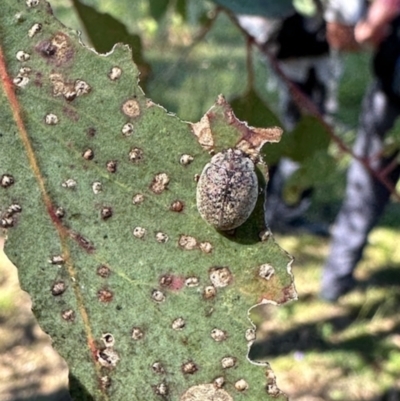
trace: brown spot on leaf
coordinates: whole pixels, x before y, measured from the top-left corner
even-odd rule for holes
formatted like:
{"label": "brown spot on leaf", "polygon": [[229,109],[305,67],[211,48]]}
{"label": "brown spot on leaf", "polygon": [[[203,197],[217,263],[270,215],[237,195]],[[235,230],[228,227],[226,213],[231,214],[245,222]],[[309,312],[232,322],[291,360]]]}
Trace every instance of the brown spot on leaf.
{"label": "brown spot on leaf", "polygon": [[193,374],[197,372],[198,370],[198,368],[196,364],[192,361],[188,361],[188,362],[182,364],[181,369],[184,374]]}
{"label": "brown spot on leaf", "polygon": [[95,195],[100,194],[98,193],[102,192],[103,186],[102,188],[102,183],[98,181],[94,182],[93,182],[92,186],[92,190]]}
{"label": "brown spot on leaf", "polygon": [[115,342],[114,336],[110,333],[106,333],[102,335],[102,340],[104,344],[105,347],[109,348],[114,346]]}
{"label": "brown spot on leaf", "polygon": [[204,253],[208,254],[212,252],[213,251],[213,247],[211,243],[209,242],[204,242],[200,243],[200,250]]}
{"label": "brown spot on leaf", "polygon": [[203,298],[208,300],[209,299],[213,299],[216,295],[216,290],[214,286],[208,286],[204,288],[203,294]]}
{"label": "brown spot on leaf", "polygon": [[143,203],[143,202],[145,198],[143,194],[139,193],[137,194],[135,194],[132,199],[132,203],[135,205],[139,205],[139,204]]}
{"label": "brown spot on leaf", "polygon": [[50,113],[45,116],[45,123],[48,125],[54,125],[58,124],[58,120],[59,122],[57,115],[53,114],[54,113]]}
{"label": "brown spot on leaf", "polygon": [[173,321],[171,326],[173,330],[179,331],[183,329],[186,325],[186,323],[185,321],[181,316]]}
{"label": "brown spot on leaf", "polygon": [[48,259],[48,263],[55,265],[61,265],[65,263],[65,260],[63,256],[61,255],[53,255]]}
{"label": "brown spot on leaf", "polygon": [[272,234],[270,230],[268,229],[264,229],[266,230],[262,230],[259,234],[259,237],[262,242],[264,242],[268,241]]}
{"label": "brown spot on leaf", "polygon": [[77,183],[74,179],[70,178],[61,183],[62,187],[69,189],[75,189]]}
{"label": "brown spot on leaf", "polygon": [[168,238],[169,239],[168,235],[162,232],[157,232],[155,236],[157,242],[160,243],[164,243],[168,242]]}
{"label": "brown spot on leaf", "polygon": [[57,296],[62,295],[65,291],[67,287],[64,281],[58,281],[54,283],[51,289],[51,292],[53,296]]}
{"label": "brown spot on leaf", "polygon": [[108,303],[112,301],[113,299],[113,294],[109,289],[105,288],[101,289],[100,289],[97,294],[99,302]]}
{"label": "brown spot on leaf", "polygon": [[86,251],[86,252],[91,253],[95,251],[95,248],[93,244],[87,239],[82,235],[74,231],[70,231],[70,237],[76,241],[78,245]]}
{"label": "brown spot on leaf", "polygon": [[245,337],[248,342],[252,342],[255,341],[256,337],[256,334],[255,329],[251,328],[252,329],[247,329],[245,333]]}
{"label": "brown spot on leaf", "polygon": [[82,157],[87,160],[93,160],[94,156],[94,152],[91,148],[87,148],[89,149],[84,150],[82,154]]}
{"label": "brown spot on leaf", "polygon": [[43,74],[40,72],[36,72],[34,82],[35,86],[40,87],[42,87],[43,83],[42,78],[43,78]]}
{"label": "brown spot on leaf", "polygon": [[97,361],[99,362],[101,366],[108,368],[112,368],[115,367],[120,359],[119,356],[115,350],[111,348],[107,348],[103,350],[98,350],[96,354]]}
{"label": "brown spot on leaf", "polygon": [[136,341],[142,339],[144,337],[144,333],[142,329],[138,327],[133,327],[131,335],[132,339]]}
{"label": "brown spot on leaf", "polygon": [[64,106],[62,110],[65,116],[71,120],[75,122],[79,121],[79,115],[76,109],[73,108],[68,106]]}
{"label": "brown spot on leaf", "polygon": [[113,213],[112,208],[108,206],[102,208],[100,214],[102,219],[105,220],[106,220],[112,217]]}
{"label": "brown spot on leaf", "polygon": [[65,215],[65,210],[61,207],[57,207],[55,211],[55,214],[57,218],[62,219]]}
{"label": "brown spot on leaf", "polygon": [[151,297],[155,302],[160,303],[164,302],[166,298],[164,293],[161,291],[156,289],[152,291],[151,296]]}
{"label": "brown spot on leaf", "polygon": [[162,382],[154,387],[154,391],[156,395],[162,396],[163,398],[169,394],[169,389],[168,385],[164,382]]}
{"label": "brown spot on leaf", "polygon": [[3,174],[0,178],[0,186],[3,188],[7,188],[14,184],[15,182],[14,178],[12,175],[8,174]]}
{"label": "brown spot on leaf", "polygon": [[182,248],[186,250],[192,250],[196,249],[198,245],[197,242],[196,238],[193,237],[188,235],[180,235],[178,242],[178,245]]}
{"label": "brown spot on leaf", "polygon": [[108,278],[110,276],[111,272],[110,268],[107,266],[103,264],[97,268],[97,275],[98,275],[103,278]]}
{"label": "brown spot on leaf", "polygon": [[130,136],[134,132],[134,128],[133,124],[129,123],[125,123],[121,130],[122,134],[126,137]]}
{"label": "brown spot on leaf", "polygon": [[212,267],[209,272],[209,276],[212,283],[214,287],[218,288],[219,287],[225,287],[230,284],[233,278],[230,269],[227,267]]}
{"label": "brown spot on leaf", "polygon": [[47,40],[42,41],[36,46],[36,50],[44,57],[53,63],[57,66],[60,66],[71,61],[74,55],[74,50],[70,38],[66,34],[62,32],[58,32],[51,38]]}
{"label": "brown spot on leaf", "polygon": [[26,0],[26,4],[28,8],[32,8],[37,6],[39,4],[39,0]]}
{"label": "brown spot on leaf", "polygon": [[0,227],[5,228],[10,228],[14,226],[15,220],[11,217],[5,217],[1,219],[0,220]]}
{"label": "brown spot on leaf", "polygon": [[184,166],[188,165],[194,160],[193,156],[192,156],[188,154],[183,154],[180,159],[180,164],[184,165]]}
{"label": "brown spot on leaf", "polygon": [[19,204],[15,203],[13,204],[12,204],[7,208],[5,216],[8,217],[10,217],[18,213],[21,213],[22,211],[22,206]]}
{"label": "brown spot on leaf", "polygon": [[38,34],[42,29],[42,24],[40,23],[35,23],[29,30],[28,32],[28,36],[31,38]]}
{"label": "brown spot on leaf", "polygon": [[122,74],[122,69],[116,66],[112,68],[108,75],[108,77],[111,79],[109,80],[115,81],[119,79]]}
{"label": "brown spot on leaf", "polygon": [[259,266],[259,277],[266,280],[270,280],[275,273],[275,270],[273,266],[267,263]]}
{"label": "brown spot on leaf", "polygon": [[111,173],[115,173],[117,170],[117,161],[113,160],[111,160],[106,163],[106,167],[107,171]]}
{"label": "brown spot on leaf", "polygon": [[160,374],[164,374],[165,372],[165,370],[162,364],[158,361],[152,364],[151,368],[154,373]]}
{"label": "brown spot on leaf", "polygon": [[236,358],[229,356],[228,356],[221,359],[221,365],[223,369],[228,369],[234,367],[236,364]]}
{"label": "brown spot on leaf", "polygon": [[140,114],[140,109],[139,102],[135,99],[130,99],[126,101],[125,101],[123,105],[122,106],[122,110],[125,115],[132,118],[138,117]]}
{"label": "brown spot on leaf", "polygon": [[146,234],[146,229],[138,226],[133,229],[133,234],[136,238],[143,239]]}
{"label": "brown spot on leaf", "polygon": [[179,200],[175,200],[170,206],[170,209],[171,211],[179,213],[183,211],[184,207],[184,203],[183,202]]}
{"label": "brown spot on leaf", "polygon": [[165,173],[160,173],[155,175],[152,182],[150,186],[150,189],[156,194],[160,194],[165,190],[166,190],[170,181],[169,176]]}
{"label": "brown spot on leaf", "polygon": [[140,163],[143,159],[144,153],[142,149],[135,147],[136,148],[132,148],[129,153],[129,160],[134,163],[136,164]]}
{"label": "brown spot on leaf", "polygon": [[173,281],[173,276],[168,274],[164,274],[166,275],[162,275],[159,280],[159,284],[163,287],[170,287]]}
{"label": "brown spot on leaf", "polygon": [[100,387],[103,391],[108,389],[111,385],[111,378],[108,376],[102,376],[100,379]]}
{"label": "brown spot on leaf", "polygon": [[279,388],[277,387],[275,375],[271,369],[268,369],[266,372],[267,383],[266,388],[267,393],[273,397],[277,397],[283,394]]}
{"label": "brown spot on leaf", "polygon": [[52,92],[54,97],[62,96],[69,102],[73,101],[76,97],[84,95],[89,93],[91,89],[89,85],[85,81],[78,79],[74,81],[68,80],[60,73],[52,73],[49,77],[53,87],[53,91]]}
{"label": "brown spot on leaf", "polygon": [[185,285],[190,288],[198,286],[200,281],[198,277],[194,276],[189,276],[191,277],[187,277],[185,281]]}
{"label": "brown spot on leaf", "polygon": [[30,59],[30,55],[27,53],[21,50],[16,53],[16,59],[21,62],[25,62],[29,60]]}
{"label": "brown spot on leaf", "polygon": [[243,379],[239,379],[239,380],[235,382],[235,386],[236,390],[242,392],[248,389],[248,383]]}
{"label": "brown spot on leaf", "polygon": [[179,401],[233,401],[233,399],[228,392],[222,389],[218,388],[210,383],[206,383],[208,384],[204,384],[196,385],[191,387],[180,397]]}
{"label": "brown spot on leaf", "polygon": [[64,320],[68,322],[74,322],[76,316],[74,311],[71,309],[67,309],[62,312],[61,315],[63,319]]}
{"label": "brown spot on leaf", "polygon": [[225,381],[224,377],[220,376],[221,377],[217,377],[213,382],[213,383],[215,387],[215,388],[219,389],[223,387],[225,383]]}
{"label": "brown spot on leaf", "polygon": [[94,137],[96,134],[96,129],[93,127],[89,127],[86,132],[88,133],[86,134],[90,137]]}
{"label": "brown spot on leaf", "polygon": [[225,341],[227,338],[227,333],[224,331],[220,329],[214,328],[211,332],[211,336],[214,341],[219,342]]}

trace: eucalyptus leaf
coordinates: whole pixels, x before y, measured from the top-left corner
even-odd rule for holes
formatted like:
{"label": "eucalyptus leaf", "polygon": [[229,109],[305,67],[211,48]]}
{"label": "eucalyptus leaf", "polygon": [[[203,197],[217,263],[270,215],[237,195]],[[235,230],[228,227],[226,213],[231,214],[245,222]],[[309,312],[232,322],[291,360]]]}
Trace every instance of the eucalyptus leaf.
{"label": "eucalyptus leaf", "polygon": [[169,0],[148,0],[149,6],[150,15],[157,21],[158,21],[164,17],[168,9],[169,4]]}
{"label": "eucalyptus leaf", "polygon": [[77,400],[132,400],[211,401],[287,399],[276,386],[275,379],[268,365],[258,366],[247,359],[248,348],[254,340],[254,325],[248,320],[248,310],[257,303],[281,304],[296,298],[291,271],[292,258],[278,246],[264,225],[262,189],[264,185],[266,165],[257,165],[260,194],[254,211],[246,222],[232,232],[218,232],[202,219],[196,208],[196,179],[210,159],[210,152],[222,152],[228,148],[241,146],[254,153],[267,140],[278,141],[281,133],[279,129],[254,129],[239,121],[222,96],[197,124],[183,122],[146,98],[138,84],[138,70],[127,46],[117,45],[109,56],[99,55],[83,46],[76,33],[66,28],[53,17],[50,6],[43,0],[3,0],[0,4],[0,72],[2,87],[0,94],[0,224],[7,234],[5,252],[18,268],[21,287],[31,295],[34,313],[40,325],[51,337],[55,348],[70,366],[70,394]]}

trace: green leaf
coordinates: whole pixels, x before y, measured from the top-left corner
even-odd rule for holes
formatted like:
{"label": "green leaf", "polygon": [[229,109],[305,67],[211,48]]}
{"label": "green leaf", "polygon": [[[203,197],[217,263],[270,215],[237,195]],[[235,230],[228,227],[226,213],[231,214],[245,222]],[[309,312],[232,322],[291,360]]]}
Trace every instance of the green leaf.
{"label": "green leaf", "polygon": [[290,135],[292,136],[290,147],[287,151],[287,155],[294,160],[300,162],[305,160],[317,152],[323,150],[327,151],[330,140],[326,127],[316,118],[312,116],[303,116]]}
{"label": "green leaf", "polygon": [[169,0],[148,0],[149,4],[149,7],[150,15],[157,21],[161,20],[165,15],[168,9],[169,4]]}
{"label": "green leaf", "polygon": [[78,0],[72,0],[75,8],[95,49],[100,53],[106,53],[112,50],[113,46],[117,43],[123,43],[129,45],[132,51],[133,59],[138,67],[141,74],[140,77],[143,85],[150,73],[151,69],[150,64],[146,62],[143,56],[141,39],[139,35],[129,33],[126,28],[125,25],[110,15],[101,13],[95,9],[82,3]]}
{"label": "green leaf", "polygon": [[[244,94],[231,100],[230,103],[238,118],[245,121],[254,126],[281,126],[279,119],[262,99],[258,95],[255,90],[252,88]],[[277,144],[266,144],[263,149],[265,160],[269,166],[275,165],[279,160],[286,145],[286,134],[284,133],[281,141]]]}
{"label": "green leaf", "polygon": [[[337,167],[335,160],[324,150],[320,150],[315,152],[306,159],[302,161],[300,168],[285,182],[284,195],[285,201],[290,204],[295,204],[299,201],[303,191],[308,188],[318,187],[320,185],[326,185],[330,181],[335,180],[335,175],[333,174]],[[335,184],[332,181],[332,186]]]}
{"label": "green leaf", "polygon": [[177,13],[181,16],[184,21],[187,21],[188,17],[187,15],[187,11],[188,7],[187,0],[177,0],[176,2],[176,6],[175,8]]}
{"label": "green leaf", "polygon": [[[278,389],[270,369],[250,363],[247,358],[253,328],[247,313],[253,305],[263,302],[281,304],[296,297],[291,270],[292,259],[274,241],[264,227],[263,197],[259,196],[255,210],[247,221],[233,232],[218,232],[201,219],[196,207],[196,177],[210,160],[209,150],[218,152],[229,147],[240,146],[254,153],[268,139],[276,142],[281,134],[279,130],[255,129],[238,121],[222,96],[197,124],[187,124],[146,98],[138,84],[138,70],[132,62],[129,48],[119,44],[109,56],[100,56],[81,45],[77,35],[55,20],[48,4],[43,1],[3,0],[0,4],[0,74],[2,85],[0,93],[0,223],[7,231],[6,253],[18,267],[21,286],[32,298],[34,312],[42,328],[51,336],[54,346],[69,364],[71,395],[78,400],[168,400],[173,401],[206,400],[256,400],[287,399]],[[260,165],[257,171],[262,189],[265,166]]]}

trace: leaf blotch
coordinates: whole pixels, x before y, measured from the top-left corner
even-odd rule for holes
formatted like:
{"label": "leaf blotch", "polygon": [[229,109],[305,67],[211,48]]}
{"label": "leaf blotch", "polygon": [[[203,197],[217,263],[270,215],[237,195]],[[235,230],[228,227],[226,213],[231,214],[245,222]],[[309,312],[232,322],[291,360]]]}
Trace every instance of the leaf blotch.
{"label": "leaf blotch", "polygon": [[192,361],[188,361],[188,362],[182,364],[181,369],[182,373],[191,375],[197,372],[198,370],[198,368],[196,364]]}
{"label": "leaf blotch", "polygon": [[59,296],[63,294],[66,290],[67,287],[64,281],[58,281],[54,283],[51,289],[51,292],[53,296]]}
{"label": "leaf blotch", "polygon": [[165,173],[160,173],[155,175],[150,186],[150,189],[156,194],[160,194],[166,190],[170,181],[170,180],[169,176]]}
{"label": "leaf blotch", "polygon": [[93,244],[87,239],[82,235],[79,233],[73,231],[70,233],[70,237],[76,241],[78,245],[88,253],[93,253],[95,250],[95,248]]}
{"label": "leaf blotch", "polygon": [[75,313],[72,309],[69,309],[65,310],[61,313],[62,319],[66,321],[67,322],[71,323],[75,321],[75,317],[76,317]]}
{"label": "leaf blotch", "polygon": [[9,174],[3,174],[0,178],[0,186],[3,188],[7,188],[11,186],[15,183],[15,180],[13,176]]}
{"label": "leaf blotch", "polygon": [[113,211],[111,207],[107,206],[101,209],[100,215],[102,220],[107,220],[111,218],[113,214]]}
{"label": "leaf blotch", "polygon": [[233,398],[225,390],[218,388],[212,384],[200,384],[190,388],[181,396],[180,401],[233,401]]}
{"label": "leaf blotch", "polygon": [[131,118],[139,117],[140,113],[140,107],[139,102],[135,99],[128,99],[130,100],[125,101],[122,106],[122,110],[125,115]]}
{"label": "leaf blotch", "polygon": [[176,200],[172,202],[169,209],[171,211],[179,213],[183,211],[184,207],[184,202],[179,200]]}
{"label": "leaf blotch", "polygon": [[178,291],[183,288],[185,284],[185,280],[183,277],[171,274],[165,274],[160,277],[159,282],[159,283],[161,287],[169,289],[169,290]]}
{"label": "leaf blotch", "polygon": [[106,288],[102,288],[104,289],[100,289],[97,294],[98,298],[99,301],[103,303],[110,303],[113,299],[113,292]]}
{"label": "leaf blotch", "polygon": [[109,173],[116,173],[117,169],[117,161],[113,160],[111,160],[106,162],[106,168]]}
{"label": "leaf blotch", "polygon": [[57,32],[52,38],[43,41],[38,44],[36,48],[40,55],[47,59],[58,67],[70,62],[74,56],[74,50],[69,37],[63,32]]}
{"label": "leaf blotch", "polygon": [[104,265],[99,265],[97,269],[97,275],[98,275],[103,278],[108,278],[110,276],[111,272],[110,268],[108,266]]}
{"label": "leaf blotch", "polygon": [[96,130],[94,127],[89,127],[86,131],[86,132],[88,136],[88,137],[93,138],[96,134],[97,131]]}

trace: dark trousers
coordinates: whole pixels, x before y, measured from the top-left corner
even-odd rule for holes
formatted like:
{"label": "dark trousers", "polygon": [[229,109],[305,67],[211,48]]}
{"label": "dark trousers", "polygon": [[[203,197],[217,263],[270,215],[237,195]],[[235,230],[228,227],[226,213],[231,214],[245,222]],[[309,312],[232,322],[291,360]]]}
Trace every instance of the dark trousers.
{"label": "dark trousers", "polygon": [[[347,175],[347,182],[345,198],[335,222],[332,234],[330,253],[323,270],[322,285],[322,297],[335,299],[354,285],[353,272],[362,255],[369,233],[381,215],[390,197],[390,191],[369,173],[359,161],[352,160]],[[379,171],[385,168],[398,154],[388,157],[374,157],[382,152],[384,137],[393,126],[396,119],[400,114],[400,106],[393,103],[380,89],[378,83],[373,83],[365,95],[360,118],[360,125],[353,152],[360,157],[368,161],[374,170]],[[400,166],[397,164],[388,177],[394,185],[400,176]]]}

